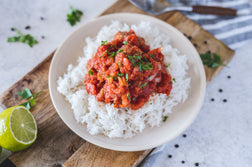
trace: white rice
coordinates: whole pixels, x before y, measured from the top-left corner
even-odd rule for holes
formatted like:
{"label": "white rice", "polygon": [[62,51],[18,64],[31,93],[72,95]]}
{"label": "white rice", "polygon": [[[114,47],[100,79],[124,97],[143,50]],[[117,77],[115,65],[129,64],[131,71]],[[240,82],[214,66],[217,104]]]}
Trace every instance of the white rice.
{"label": "white rice", "polygon": [[[180,54],[178,50],[170,45],[170,38],[166,34],[162,34],[158,28],[148,22],[142,22],[139,24],[130,26],[114,20],[110,25],[102,27],[95,38],[86,37],[86,45],[84,48],[84,56],[79,58],[78,65],[74,67],[70,64],[68,67],[67,72],[63,77],[59,77],[57,90],[66,97],[66,100],[71,103],[71,105],[75,118],[77,122],[86,126],[89,133],[93,135],[98,134],[103,134],[111,138],[120,137],[128,138],[132,137],[138,133],[141,133],[147,126],[152,127],[161,125],[164,116],[166,116],[171,113],[174,106],[185,101],[188,95],[188,90],[190,87],[190,79],[187,75],[188,66],[187,63],[187,56]],[[86,65],[88,60],[92,58],[96,51],[102,40],[112,41],[114,35],[119,31],[127,31],[132,28],[138,36],[144,37],[146,42],[150,47],[152,49],[159,47],[163,47],[162,53],[165,55],[164,64],[171,64],[167,69],[172,76],[177,81],[173,83],[173,87],[170,95],[168,97],[164,94],[156,95],[152,96],[148,102],[141,108],[137,110],[132,110],[129,108],[114,108],[112,104],[106,104],[103,102],[98,102],[93,95],[88,94],[83,83],[85,74],[87,73]]]}

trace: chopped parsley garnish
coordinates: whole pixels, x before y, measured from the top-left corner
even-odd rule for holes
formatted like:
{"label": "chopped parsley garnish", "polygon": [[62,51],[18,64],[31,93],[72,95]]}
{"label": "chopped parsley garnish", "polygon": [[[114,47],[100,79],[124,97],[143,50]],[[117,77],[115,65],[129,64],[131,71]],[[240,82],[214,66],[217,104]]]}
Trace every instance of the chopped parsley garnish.
{"label": "chopped parsley garnish", "polygon": [[104,56],[104,52],[103,54],[98,58],[102,58]]}
{"label": "chopped parsley garnish", "polygon": [[155,56],[154,54],[150,54],[150,55],[153,59]]}
{"label": "chopped parsley garnish", "polygon": [[88,72],[89,76],[92,75],[93,75],[93,71],[90,69]]}
{"label": "chopped parsley garnish", "polygon": [[124,49],[119,49],[116,53],[118,54],[119,53],[123,52]]}
{"label": "chopped parsley garnish", "polygon": [[114,76],[112,76],[112,79],[115,80],[117,78]]}
{"label": "chopped parsley garnish", "polygon": [[171,79],[175,82],[176,82],[176,79],[175,78]]}
{"label": "chopped parsley garnish", "polygon": [[167,64],[163,65],[167,68],[171,65],[170,64],[166,65]]}
{"label": "chopped parsley garnish", "polygon": [[169,116],[164,116],[163,118],[163,122],[167,122],[166,121],[168,117]]}
{"label": "chopped parsley garnish", "polygon": [[110,78],[112,76],[110,75],[105,78]]}
{"label": "chopped parsley garnish", "polygon": [[83,14],[83,12],[77,9],[72,9],[74,8],[70,7],[70,10],[68,14],[67,15],[67,21],[71,24],[69,25],[73,26],[78,22],[80,22],[80,19]]}
{"label": "chopped parsley garnish", "polygon": [[114,52],[110,52],[107,54],[111,55],[107,57],[114,57],[116,53]]}
{"label": "chopped parsley garnish", "polygon": [[143,70],[149,70],[153,69],[152,63],[148,62],[143,66]]}
{"label": "chopped parsley garnish", "polygon": [[128,80],[128,74],[126,72],[125,76],[127,82]]}
{"label": "chopped parsley garnish", "polygon": [[124,46],[125,45],[128,45],[127,41],[123,41]]}
{"label": "chopped parsley garnish", "polygon": [[107,40],[105,41],[101,41],[101,45],[107,45]]}
{"label": "chopped parsley garnish", "polygon": [[152,105],[152,103],[149,104]]}
{"label": "chopped parsley garnish", "polygon": [[18,42],[27,44],[31,47],[34,47],[32,46],[38,43],[38,42],[34,37],[29,34],[23,35],[20,31],[15,28],[14,29],[17,33],[19,36],[9,37],[7,40],[7,42]]}
{"label": "chopped parsley garnish", "polygon": [[30,90],[31,89],[25,88],[25,89],[19,92],[18,93],[19,96],[23,98],[21,99],[28,99],[29,97],[29,101],[26,102],[22,104],[19,104],[27,108],[28,109],[32,108],[30,107],[34,105],[35,105],[36,102],[35,99],[39,94],[43,92],[44,91],[39,91],[39,92],[33,95]]}
{"label": "chopped parsley garnish", "polygon": [[128,92],[127,97],[129,100],[130,102],[131,100],[131,99],[129,94]]}
{"label": "chopped parsley garnish", "polygon": [[221,60],[220,56],[218,54],[214,53],[211,55],[211,53],[204,53],[206,54],[201,54],[200,56],[204,65],[206,65],[210,68],[214,68],[220,66],[224,66],[226,65],[222,63]]}
{"label": "chopped parsley garnish", "polygon": [[145,84],[140,85],[140,88],[142,88],[146,86],[147,84],[147,82],[143,83]]}
{"label": "chopped parsley garnish", "polygon": [[170,81],[169,83],[172,84],[174,82]]}
{"label": "chopped parsley garnish", "polygon": [[117,73],[117,76],[124,76],[124,74],[122,73]]}

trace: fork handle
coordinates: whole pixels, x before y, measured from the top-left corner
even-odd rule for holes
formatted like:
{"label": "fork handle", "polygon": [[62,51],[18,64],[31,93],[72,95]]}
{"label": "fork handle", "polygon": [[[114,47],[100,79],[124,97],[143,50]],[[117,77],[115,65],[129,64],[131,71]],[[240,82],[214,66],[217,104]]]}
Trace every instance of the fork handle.
{"label": "fork handle", "polygon": [[237,15],[237,10],[229,8],[225,8],[213,6],[208,6],[194,5],[193,8],[193,12],[203,14],[207,14],[222,15],[229,15],[233,16]]}

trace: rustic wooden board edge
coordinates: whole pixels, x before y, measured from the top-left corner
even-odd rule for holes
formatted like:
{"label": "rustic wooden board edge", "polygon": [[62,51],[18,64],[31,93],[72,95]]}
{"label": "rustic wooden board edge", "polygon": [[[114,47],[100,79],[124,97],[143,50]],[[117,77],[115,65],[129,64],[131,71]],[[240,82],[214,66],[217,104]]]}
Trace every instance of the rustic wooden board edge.
{"label": "rustic wooden board edge", "polygon": [[[52,58],[56,50],[53,51],[53,52],[42,61],[38,64],[30,71],[27,73],[17,81],[11,86],[2,93],[0,95],[0,103],[1,101],[0,106],[4,109],[11,106],[5,106],[4,103],[5,105],[5,100],[6,100],[10,99],[11,95],[12,97],[13,95],[12,91],[16,86],[17,85],[21,83],[25,80],[26,80],[26,76],[31,74],[35,72],[36,71],[38,71],[41,67],[42,66],[49,61],[51,61]],[[15,94],[14,96],[16,96]]]}

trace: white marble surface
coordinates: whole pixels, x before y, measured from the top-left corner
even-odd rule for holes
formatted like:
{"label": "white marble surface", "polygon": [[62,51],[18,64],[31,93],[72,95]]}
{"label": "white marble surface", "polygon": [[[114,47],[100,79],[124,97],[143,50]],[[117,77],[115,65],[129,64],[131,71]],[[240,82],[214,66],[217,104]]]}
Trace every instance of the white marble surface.
{"label": "white marble surface", "polygon": [[[151,166],[165,166],[169,167],[178,166],[193,166],[198,161],[199,166],[232,167],[247,167],[252,166],[252,79],[251,70],[252,72],[252,41],[245,46],[239,49],[231,62],[207,88],[205,99],[203,106],[200,113],[191,126],[184,132],[188,136],[185,138],[180,136],[168,143],[160,147],[158,151],[142,165],[146,167]],[[1,22],[0,31],[0,73],[1,79],[0,92],[2,92],[18,80],[52,52],[70,33],[83,24],[96,16],[113,3],[116,0],[84,0],[52,0],[39,0],[35,1],[31,0],[0,0],[0,18]],[[27,45],[16,43],[6,43],[7,37],[17,35],[11,31],[11,27],[17,27],[23,34],[30,33],[38,39],[39,44],[31,48]],[[72,28],[66,21],[66,16],[70,5],[84,11],[84,16],[80,22]],[[29,30],[23,29],[28,25],[32,28]],[[176,143],[180,146],[177,148],[173,147]],[[211,97],[215,99],[215,102],[210,101]],[[45,17],[42,22],[39,17]],[[228,99],[225,104],[222,99]],[[223,89],[222,94],[217,90]],[[45,40],[40,37],[45,35]],[[226,77],[230,75],[230,80]],[[172,158],[167,157],[172,154]],[[184,165],[180,161],[185,161]]]}

